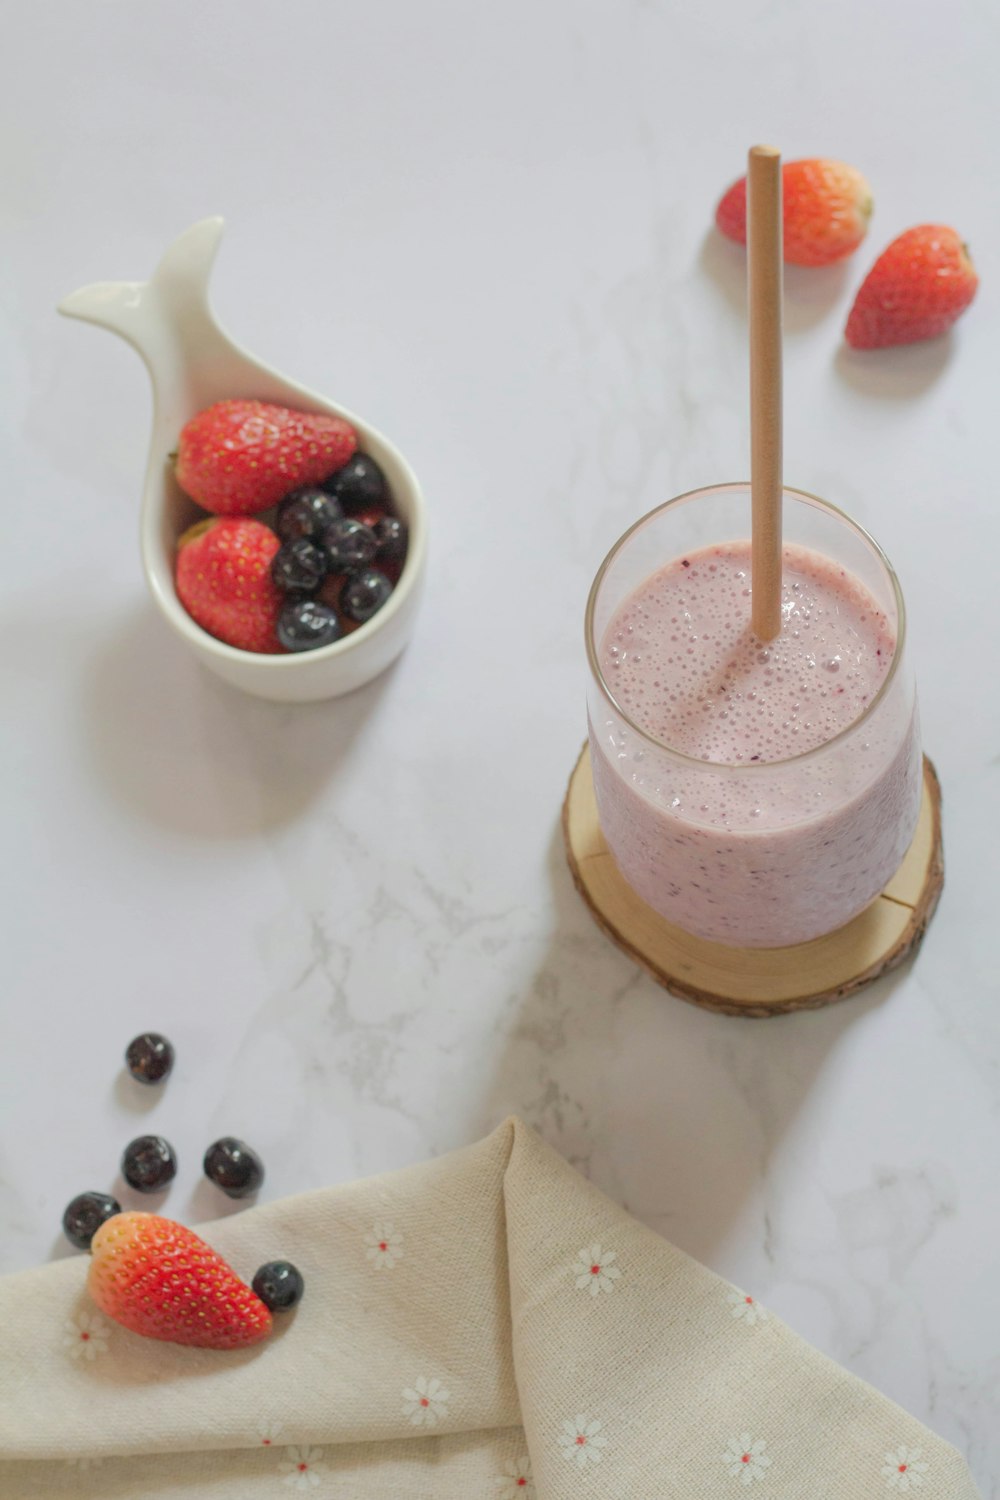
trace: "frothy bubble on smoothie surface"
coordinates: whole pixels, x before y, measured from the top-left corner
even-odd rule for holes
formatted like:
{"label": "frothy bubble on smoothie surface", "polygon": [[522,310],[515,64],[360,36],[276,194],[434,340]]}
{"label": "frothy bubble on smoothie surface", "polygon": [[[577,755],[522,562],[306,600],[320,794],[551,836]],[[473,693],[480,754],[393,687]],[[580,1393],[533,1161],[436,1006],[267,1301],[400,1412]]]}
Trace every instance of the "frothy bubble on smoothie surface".
{"label": "frothy bubble on smoothie surface", "polygon": [[857,578],[823,556],[799,545],[784,546],[782,574],[782,627],[778,637],[764,645],[750,628],[751,573],[749,541],[712,545],[677,558],[650,576],[618,607],[605,632],[600,652],[602,673],[622,711],[647,734],[690,757],[725,764],[784,760],[823,745],[859,718],[873,701],[889,669],[895,647],[894,628],[867,588]]}

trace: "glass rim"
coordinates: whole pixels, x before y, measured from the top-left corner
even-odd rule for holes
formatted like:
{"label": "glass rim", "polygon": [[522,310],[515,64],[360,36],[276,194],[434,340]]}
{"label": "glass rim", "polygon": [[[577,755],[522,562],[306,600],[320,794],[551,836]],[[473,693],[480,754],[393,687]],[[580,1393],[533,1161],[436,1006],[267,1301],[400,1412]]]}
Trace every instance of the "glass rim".
{"label": "glass rim", "polygon": [[644,741],[685,765],[702,770],[736,771],[752,775],[802,763],[823,755],[830,749],[854,735],[870,718],[885,699],[896,677],[906,640],[906,614],[903,594],[897,575],[884,550],[871,534],[839,507],[810,492],[783,485],[783,495],[791,496],[836,517],[868,545],[888,577],[896,606],[896,640],[889,669],[875,696],[860,714],[834,736],[809,750],[777,760],[754,762],[727,762],[706,760],[691,756],[644,730],[618,702],[600,666],[595,638],[594,622],[600,589],[613,562],[632,537],[652,519],[673,507],[708,495],[740,490],[750,494],[750,481],[729,481],[718,484],[698,487],[675,496],[640,517],[620,535],[600,564],[588,594],[584,622],[585,645],[591,674],[605,700],[630,729]]}

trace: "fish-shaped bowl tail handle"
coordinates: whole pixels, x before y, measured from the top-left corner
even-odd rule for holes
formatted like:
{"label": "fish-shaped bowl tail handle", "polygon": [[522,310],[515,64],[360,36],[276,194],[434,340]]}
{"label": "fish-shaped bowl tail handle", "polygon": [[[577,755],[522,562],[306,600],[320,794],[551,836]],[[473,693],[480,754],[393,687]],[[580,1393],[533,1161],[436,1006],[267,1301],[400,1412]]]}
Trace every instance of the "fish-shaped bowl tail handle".
{"label": "fish-shaped bowl tail handle", "polygon": [[250,354],[223,331],[212,310],[209,294],[211,273],[226,221],[219,215],[199,221],[171,243],[148,282],[100,282],[81,287],[58,304],[58,312],[106,328],[129,342],[143,358],[151,377],[154,397],[154,445],[175,447],[177,433],[191,415],[222,399],[259,399],[297,407],[326,409],[329,405]]}
{"label": "fish-shaped bowl tail handle", "polygon": [[182,386],[189,401],[207,406],[222,394],[240,395],[231,389],[233,356],[246,359],[218,325],[211,308],[209,294],[211,272],[224,227],[224,219],[216,215],[193,225],[169,246],[148,282],[100,282],[78,289],[59,304],[60,313],[99,325],[121,336],[134,347],[146,363],[157,394],[165,396]]}

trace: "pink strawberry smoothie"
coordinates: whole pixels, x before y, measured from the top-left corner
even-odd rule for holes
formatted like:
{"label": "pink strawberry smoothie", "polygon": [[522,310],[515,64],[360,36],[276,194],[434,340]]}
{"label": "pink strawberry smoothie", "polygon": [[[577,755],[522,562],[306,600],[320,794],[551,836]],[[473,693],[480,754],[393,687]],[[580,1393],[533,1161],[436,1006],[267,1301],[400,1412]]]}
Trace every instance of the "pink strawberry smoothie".
{"label": "pink strawberry smoothie", "polygon": [[784,547],[782,629],[776,640],[764,646],[750,630],[750,543],[731,542],[688,553],[651,575],[617,607],[599,643],[599,665],[618,712],[590,716],[593,770],[602,830],[622,873],[636,892],[664,917],[698,936],[746,946],[779,946],[806,940],[845,924],[868,904],[897,870],[915,829],[920,797],[920,755],[914,708],[880,691],[888,681],[896,647],[894,627],[865,585],[843,568],[806,547]]}

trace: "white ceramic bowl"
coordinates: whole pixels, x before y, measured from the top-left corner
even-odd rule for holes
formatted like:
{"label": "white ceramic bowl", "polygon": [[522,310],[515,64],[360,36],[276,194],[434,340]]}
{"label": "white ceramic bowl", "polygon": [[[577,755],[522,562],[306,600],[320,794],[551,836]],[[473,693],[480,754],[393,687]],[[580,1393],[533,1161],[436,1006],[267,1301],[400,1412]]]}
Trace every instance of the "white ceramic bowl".
{"label": "white ceramic bowl", "polygon": [[[165,620],[205,666],[236,687],[260,697],[283,702],[307,702],[338,696],[365,684],[384,670],[402,651],[412,632],[425,574],[426,526],[424,503],[416,477],[400,452],[384,437],[352,413],[293,382],[239,348],[221,329],[210,307],[207,285],[225,221],[217,216],[197,223],[168,248],[149,283],[94,283],[72,294],[58,306],[61,313],[106,327],[131,342],[146,363],[153,383],[154,415],[141,518],[141,553],[149,589]],[[360,450],[372,456],[385,472],[397,512],[408,527],[408,550],[402,574],[389,600],[370,621],[331,646],[308,652],[270,655],[238,651],[205,632],[191,619],[177,598],[174,582],[176,540],[188,526],[206,514],[178,488],[169,459],[184,423],[208,405],[226,399],[257,399],[342,417],[357,429]]]}

